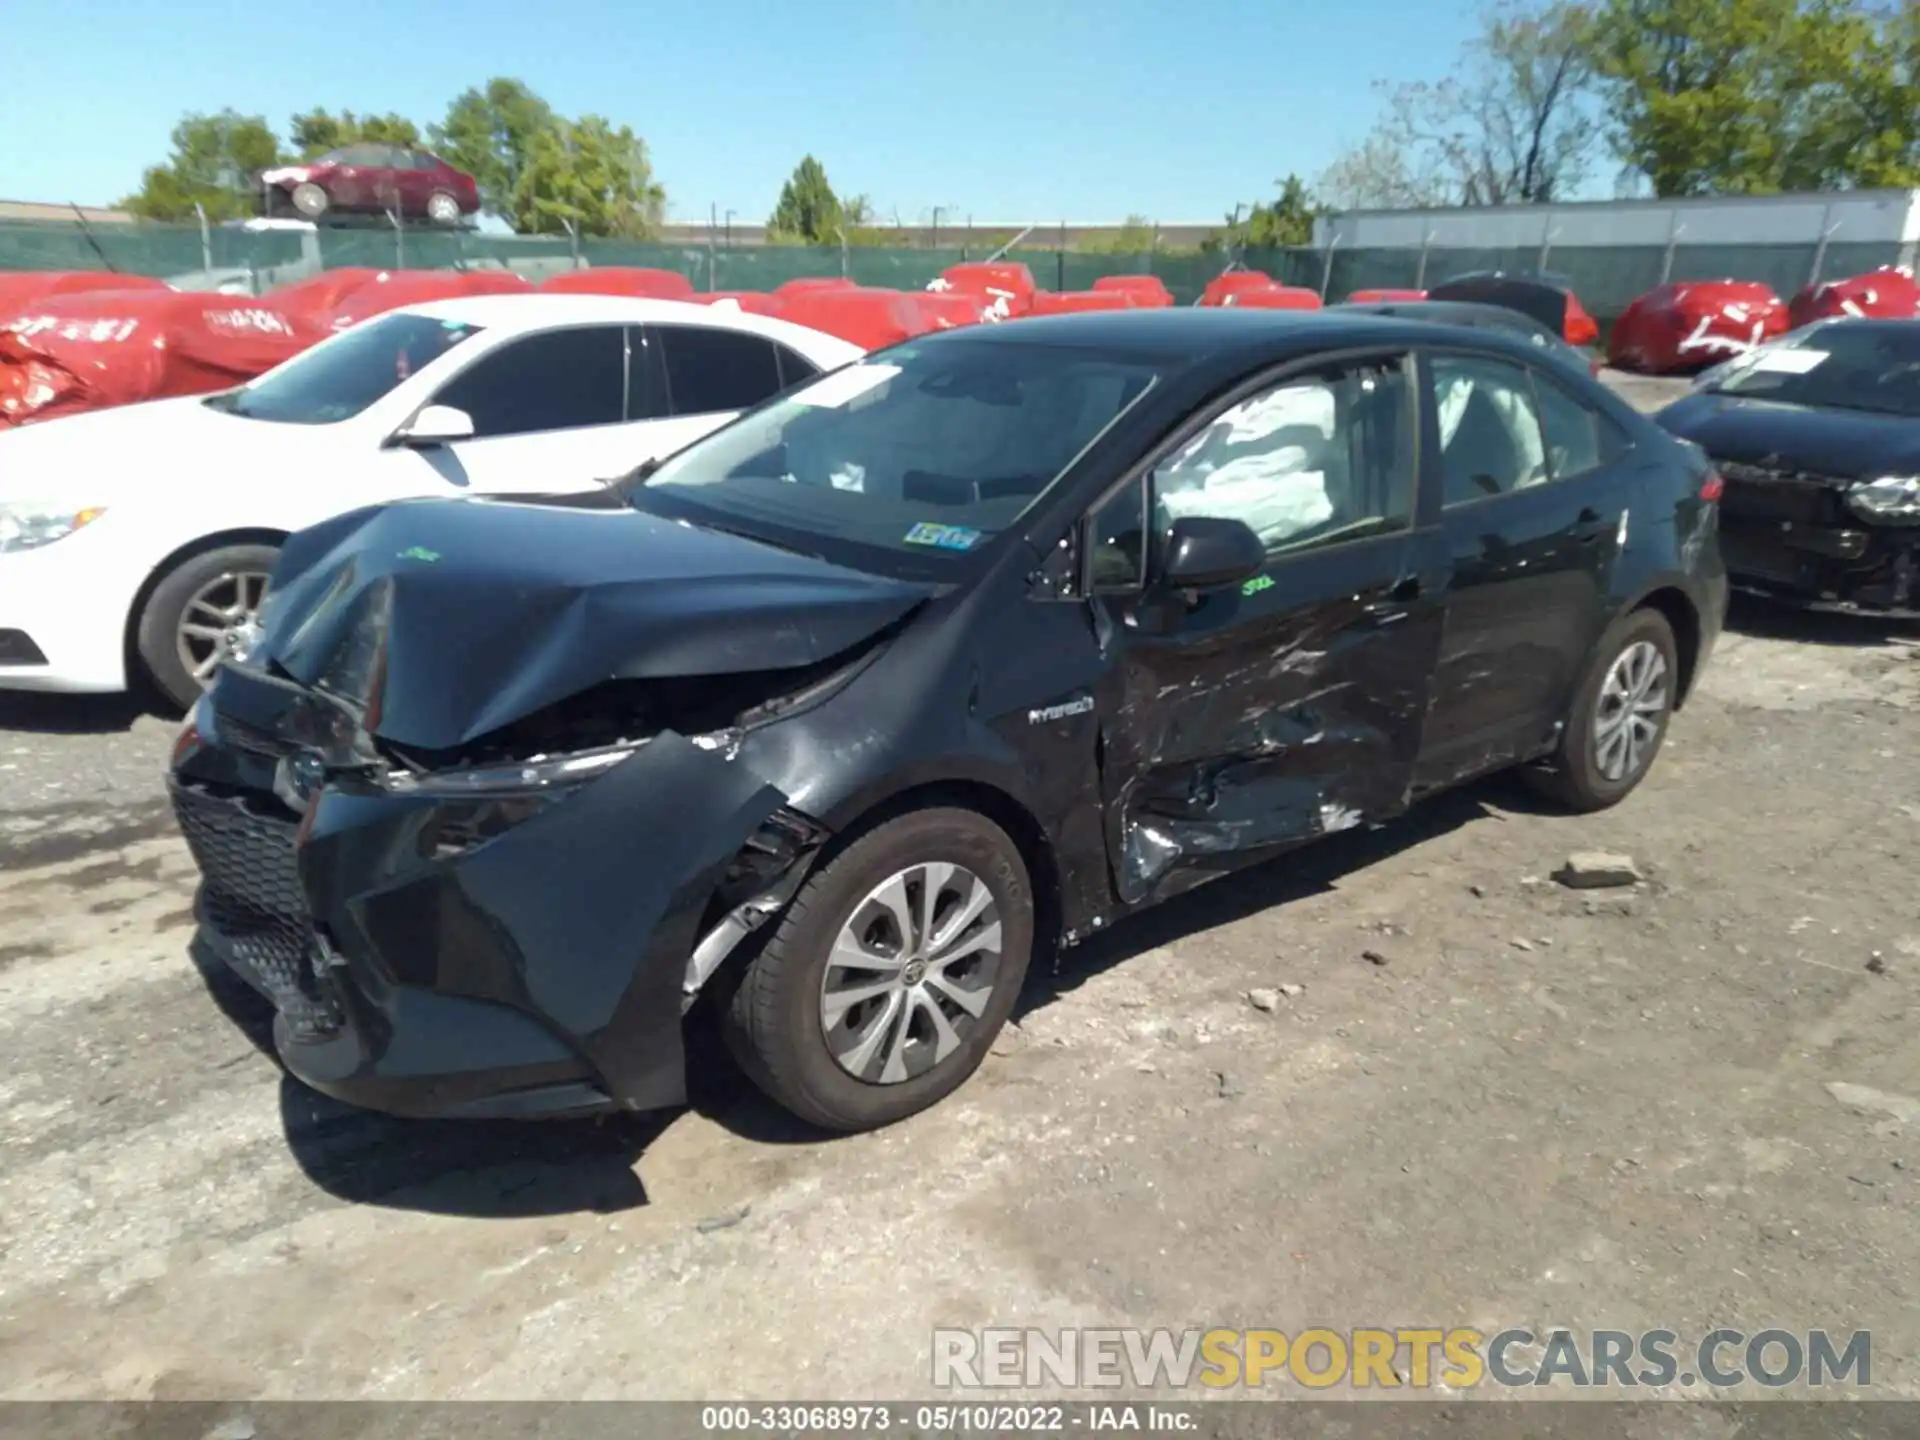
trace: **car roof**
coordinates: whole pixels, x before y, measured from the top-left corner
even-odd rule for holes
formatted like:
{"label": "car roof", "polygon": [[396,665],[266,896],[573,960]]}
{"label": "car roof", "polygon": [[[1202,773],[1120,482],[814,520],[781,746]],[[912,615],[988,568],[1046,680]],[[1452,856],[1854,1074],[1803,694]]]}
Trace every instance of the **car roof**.
{"label": "car roof", "polygon": [[1377,315],[1408,318],[1435,323],[1454,323],[1553,335],[1552,329],[1528,314],[1502,306],[1483,302],[1441,300],[1350,302],[1339,308]]}
{"label": "car roof", "polygon": [[401,307],[397,312],[439,321],[452,321],[505,333],[587,324],[693,324],[751,332],[786,343],[817,348],[820,342],[858,352],[859,348],[820,332],[729,306],[650,298],[582,294],[524,293],[480,295],[437,300]]}
{"label": "car roof", "polygon": [[1448,326],[1368,313],[1357,307],[1341,306],[1312,311],[1197,306],[1087,312],[1021,319],[994,325],[969,326],[923,338],[970,343],[1017,344],[1106,349],[1177,367],[1207,363],[1248,367],[1310,350],[1398,343],[1429,343],[1449,328],[1459,339],[1497,345],[1514,344],[1505,328]]}

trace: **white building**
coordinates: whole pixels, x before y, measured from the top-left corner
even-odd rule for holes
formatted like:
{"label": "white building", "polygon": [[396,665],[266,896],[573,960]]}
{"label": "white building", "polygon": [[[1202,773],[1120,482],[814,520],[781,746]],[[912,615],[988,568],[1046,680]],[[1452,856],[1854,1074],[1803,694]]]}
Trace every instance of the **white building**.
{"label": "white building", "polygon": [[1315,247],[1334,245],[1343,250],[1500,249],[1562,249],[1687,246],[1820,246],[1883,245],[1900,247],[1900,263],[1912,265],[1920,242],[1920,190],[1865,190],[1839,193],[1590,202],[1448,209],[1355,211],[1319,219],[1315,225]]}

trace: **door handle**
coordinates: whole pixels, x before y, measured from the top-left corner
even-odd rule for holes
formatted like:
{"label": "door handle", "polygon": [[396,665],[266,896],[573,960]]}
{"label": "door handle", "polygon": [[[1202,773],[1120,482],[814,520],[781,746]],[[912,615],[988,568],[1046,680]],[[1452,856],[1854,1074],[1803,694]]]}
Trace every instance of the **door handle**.
{"label": "door handle", "polygon": [[1590,546],[1614,529],[1614,525],[1590,506],[1582,508],[1577,517],[1573,532],[1579,543]]}

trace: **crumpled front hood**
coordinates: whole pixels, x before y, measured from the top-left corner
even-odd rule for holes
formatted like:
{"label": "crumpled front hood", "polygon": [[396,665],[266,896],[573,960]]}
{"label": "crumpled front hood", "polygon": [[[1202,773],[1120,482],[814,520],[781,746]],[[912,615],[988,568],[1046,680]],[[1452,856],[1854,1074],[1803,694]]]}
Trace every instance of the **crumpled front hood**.
{"label": "crumpled front hood", "polygon": [[458,500],[408,501],[351,512],[291,537],[274,574],[267,631],[252,663],[271,662],[296,681],[340,695],[364,712],[363,728],[384,740],[430,751],[456,748],[608,680],[682,678],[799,669],[846,651],[900,618],[928,596],[931,587],[888,579],[637,512]]}
{"label": "crumpled front hood", "polygon": [[1809,409],[1723,395],[1695,393],[1660,411],[1655,419],[1670,432],[1698,444],[1716,459],[1850,480],[1875,478],[1892,474],[1912,474],[1920,469],[1920,421],[1854,411]]}

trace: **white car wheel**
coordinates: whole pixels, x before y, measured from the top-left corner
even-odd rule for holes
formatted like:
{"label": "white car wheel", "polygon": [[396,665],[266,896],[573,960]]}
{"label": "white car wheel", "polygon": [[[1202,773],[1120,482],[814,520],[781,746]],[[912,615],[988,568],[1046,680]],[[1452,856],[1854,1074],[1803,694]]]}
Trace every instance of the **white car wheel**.
{"label": "white car wheel", "polygon": [[290,196],[291,202],[296,211],[310,219],[323,214],[329,208],[330,200],[325,190],[319,185],[312,182],[304,182],[294,187]]}

